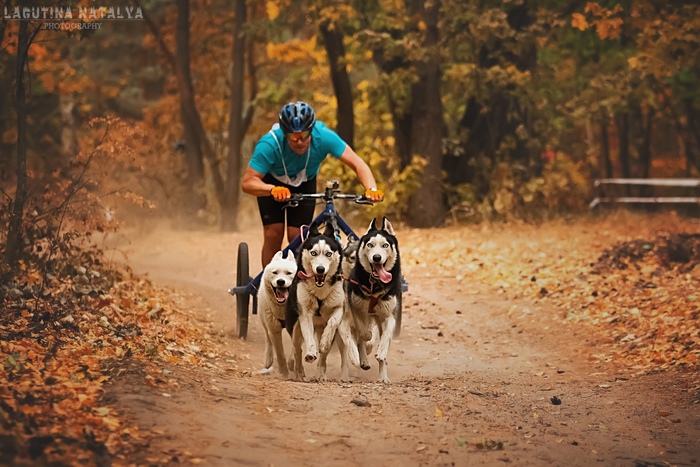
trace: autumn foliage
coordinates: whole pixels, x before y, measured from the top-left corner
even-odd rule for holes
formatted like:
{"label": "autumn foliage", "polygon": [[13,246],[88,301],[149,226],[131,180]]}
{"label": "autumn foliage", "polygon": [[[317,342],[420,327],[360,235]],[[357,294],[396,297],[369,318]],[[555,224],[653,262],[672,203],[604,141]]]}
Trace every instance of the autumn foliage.
{"label": "autumn foliage", "polygon": [[[268,131],[284,102],[301,99],[312,103],[319,119],[336,128],[352,114],[352,146],[372,166],[386,202],[348,216],[390,216],[406,226],[450,226],[401,238],[408,273],[432,273],[436,263],[462,287],[466,281],[518,301],[511,313],[556,312],[555,321],[565,326],[588,326],[603,344],[585,357],[637,373],[668,369],[696,371],[700,352],[699,316],[700,252],[696,205],[673,213],[619,214],[598,218],[586,214],[595,177],[696,177],[700,176],[700,7],[697,2],[637,0],[622,2],[465,1],[293,2],[289,0],[234,1],[247,15],[235,15],[231,2],[213,0],[142,2],[149,21],[105,21],[102,30],[49,30],[38,21],[0,21],[0,279],[0,464],[125,463],[146,437],[104,401],[105,385],[128,364],[157,379],[153,361],[185,366],[202,364],[206,340],[169,293],[119,267],[104,240],[126,220],[162,218],[190,226],[237,226],[236,220],[257,220],[254,199],[239,196],[237,170],[245,168],[257,139]],[[345,191],[361,191],[356,178],[335,160],[323,165],[319,179],[340,179]],[[8,256],[8,224],[20,225],[17,243]],[[18,43],[19,32],[32,41],[24,57]],[[549,230],[523,222],[552,221],[557,228]],[[347,88],[331,81],[346,72]],[[26,103],[19,106],[17,90],[25,91]],[[23,70],[27,89],[16,85]],[[692,189],[679,189],[674,195],[689,195]],[[627,195],[645,194],[635,187]]]}

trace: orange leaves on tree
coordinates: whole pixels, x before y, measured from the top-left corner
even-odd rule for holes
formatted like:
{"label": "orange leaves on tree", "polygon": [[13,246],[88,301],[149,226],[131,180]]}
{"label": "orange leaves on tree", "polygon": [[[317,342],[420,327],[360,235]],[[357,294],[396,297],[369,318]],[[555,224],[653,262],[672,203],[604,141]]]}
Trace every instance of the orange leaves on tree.
{"label": "orange leaves on tree", "polygon": [[277,1],[267,1],[265,6],[267,15],[269,20],[274,20],[279,16],[280,12],[280,7]]}
{"label": "orange leaves on tree", "polygon": [[285,63],[292,63],[307,62],[311,60],[317,61],[317,51],[316,53],[317,39],[315,35],[308,40],[294,39],[280,44],[268,43],[266,47],[267,56],[272,59]]}
{"label": "orange leaves on tree", "polygon": [[576,28],[582,31],[583,31],[589,28],[590,26],[586,18],[583,14],[579,13],[574,13],[572,16],[571,26]]}
{"label": "orange leaves on tree", "polygon": [[583,31],[595,26],[596,33],[601,40],[614,39],[619,36],[623,22],[622,18],[615,16],[623,11],[622,7],[618,5],[611,9],[608,9],[595,2],[588,2],[583,12],[592,16],[591,21],[585,14],[577,13],[572,14],[571,26]]}

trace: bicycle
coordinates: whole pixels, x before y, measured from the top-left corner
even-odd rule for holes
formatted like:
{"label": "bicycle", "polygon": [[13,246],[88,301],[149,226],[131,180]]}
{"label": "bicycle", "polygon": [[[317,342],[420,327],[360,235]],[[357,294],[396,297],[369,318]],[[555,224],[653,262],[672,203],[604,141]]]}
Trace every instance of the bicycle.
{"label": "bicycle", "polygon": [[[329,222],[333,228],[337,240],[342,244],[341,231],[346,237],[346,241],[357,241],[359,238],[335,209],[334,199],[354,200],[355,204],[366,204],[370,205],[374,203],[362,195],[340,193],[338,180],[331,180],[327,182],[323,193],[300,194],[293,194],[291,198],[285,201],[287,207],[297,207],[300,201],[309,199],[322,200],[326,203],[324,210],[310,224],[318,226]],[[255,278],[249,277],[249,253],[247,243],[241,242],[238,246],[236,286],[228,289],[228,293],[236,297],[237,334],[240,339],[247,339],[250,299],[252,296],[252,313],[257,315],[257,294],[262,276],[262,270]],[[394,337],[398,337],[400,333],[402,304],[401,295],[399,295],[398,310]],[[283,251],[290,251],[297,252],[302,243],[301,235],[295,238]],[[407,292],[408,284],[402,275],[402,292]]]}

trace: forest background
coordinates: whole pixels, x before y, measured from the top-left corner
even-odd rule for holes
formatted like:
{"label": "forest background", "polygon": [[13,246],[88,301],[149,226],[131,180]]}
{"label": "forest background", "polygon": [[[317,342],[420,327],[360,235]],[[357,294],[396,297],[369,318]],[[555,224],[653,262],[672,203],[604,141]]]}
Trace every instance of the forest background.
{"label": "forest background", "polygon": [[[187,224],[194,219],[232,231],[251,218],[252,199],[241,197],[239,181],[257,139],[273,124],[283,103],[305,99],[373,167],[389,201],[376,206],[369,215],[388,214],[419,228],[500,218],[536,220],[587,209],[594,177],[695,177],[700,169],[699,7],[692,2],[639,0],[619,2],[545,1],[468,2],[454,1],[266,1],[152,1],[109,5],[124,14],[127,8],[138,9],[139,19],[102,21],[98,29],[46,30],[47,20],[18,21],[11,16],[26,5],[6,0],[0,36],[0,155],[0,177],[3,181],[3,223],[24,213],[24,224],[45,225],[67,206],[73,218],[111,220],[117,207],[151,217],[181,213]],[[345,190],[355,191],[357,182],[334,161],[323,167],[322,178],[340,178]],[[6,235],[13,246],[19,231],[14,221]],[[94,3],[62,6],[98,8]],[[96,18],[82,18],[83,23],[100,23]]]}

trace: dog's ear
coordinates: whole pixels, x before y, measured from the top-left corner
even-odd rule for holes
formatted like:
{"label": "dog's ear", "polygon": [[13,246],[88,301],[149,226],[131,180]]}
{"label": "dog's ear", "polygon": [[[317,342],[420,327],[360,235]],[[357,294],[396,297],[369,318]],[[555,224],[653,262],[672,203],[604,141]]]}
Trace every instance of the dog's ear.
{"label": "dog's ear", "polygon": [[283,258],[286,260],[290,260],[294,261],[295,259],[295,258],[294,254],[292,250],[288,250],[285,257]]}
{"label": "dog's ear", "polygon": [[395,234],[393,227],[389,220],[385,217],[383,219],[383,230],[390,234],[390,235],[394,236]]}
{"label": "dog's ear", "polygon": [[326,225],[323,235],[330,238],[335,238],[335,234],[332,226],[329,221]]}
{"label": "dog's ear", "polygon": [[376,230],[376,218],[373,218],[370,224],[366,233],[367,233],[373,230]]}
{"label": "dog's ear", "polygon": [[278,251],[273,257],[272,261],[279,260],[279,259],[283,259],[283,251]]}
{"label": "dog's ear", "polygon": [[317,236],[319,235],[318,226],[315,224],[311,224],[310,228],[309,226],[307,238],[311,236]]}

